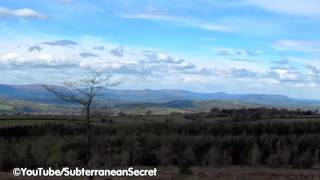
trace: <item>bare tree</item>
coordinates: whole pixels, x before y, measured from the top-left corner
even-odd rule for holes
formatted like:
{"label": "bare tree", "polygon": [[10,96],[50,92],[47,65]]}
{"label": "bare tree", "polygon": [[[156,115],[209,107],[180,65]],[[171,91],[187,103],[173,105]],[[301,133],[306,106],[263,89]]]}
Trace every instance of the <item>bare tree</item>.
{"label": "bare tree", "polygon": [[103,96],[102,90],[109,87],[118,85],[118,82],[112,82],[109,76],[104,75],[100,72],[92,72],[89,77],[75,81],[63,81],[63,87],[44,85],[44,88],[57,97],[62,100],[68,102],[74,103],[79,105],[83,107],[86,116],[85,120],[86,130],[86,164],[89,169],[90,167],[91,152],[90,150],[92,138],[91,133],[91,114],[93,109],[97,102],[98,98]]}

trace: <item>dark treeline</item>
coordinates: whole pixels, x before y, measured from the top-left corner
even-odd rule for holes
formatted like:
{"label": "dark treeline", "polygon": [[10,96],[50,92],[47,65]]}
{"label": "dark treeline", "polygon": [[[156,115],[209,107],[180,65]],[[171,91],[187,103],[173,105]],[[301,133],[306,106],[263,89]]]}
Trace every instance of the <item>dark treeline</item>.
{"label": "dark treeline", "polygon": [[[107,167],[142,166],[166,166],[170,165],[179,166],[182,173],[190,173],[190,166],[213,166],[217,167],[235,165],[304,168],[310,168],[319,163],[320,149],[320,122],[314,121],[280,122],[249,122],[175,123],[169,119],[165,122],[155,122],[135,124],[109,124],[93,127],[94,135],[91,150],[93,154],[92,162],[95,168]],[[0,170],[9,171],[16,167],[60,167],[67,166],[71,167],[82,166],[85,155],[85,129],[78,125],[48,124],[47,125],[21,126],[0,129]]]}
{"label": "dark treeline", "polygon": [[[320,121],[295,121],[291,122],[279,121],[270,121],[262,122],[264,121],[252,122],[212,122],[190,123],[175,123],[169,120],[163,123],[161,122],[154,122],[139,124],[114,124],[102,126],[96,126],[93,133],[97,135],[107,135],[105,136],[115,135],[121,133],[125,133],[130,135],[136,133],[136,134],[151,133],[157,135],[168,134],[191,135],[195,136],[204,134],[207,135],[219,136],[230,135],[250,135],[259,136],[264,134],[273,135],[271,134],[282,135],[291,135],[293,134],[298,135],[313,134],[320,133]],[[42,136],[47,134],[60,135],[82,135],[86,129],[80,126],[59,124],[52,124],[28,126],[20,126],[0,128],[0,138],[20,137],[37,136]]]}
{"label": "dark treeline", "polygon": [[292,110],[285,109],[283,108],[279,109],[275,108],[266,108],[260,107],[262,108],[253,108],[245,109],[247,108],[235,109],[224,109],[214,108],[209,112],[202,112],[190,114],[186,114],[185,117],[187,119],[194,120],[198,120],[202,118],[226,117],[231,120],[238,121],[254,121],[264,119],[268,119],[289,118],[293,117],[306,116],[317,115],[318,113],[317,111],[305,110],[298,109]]}

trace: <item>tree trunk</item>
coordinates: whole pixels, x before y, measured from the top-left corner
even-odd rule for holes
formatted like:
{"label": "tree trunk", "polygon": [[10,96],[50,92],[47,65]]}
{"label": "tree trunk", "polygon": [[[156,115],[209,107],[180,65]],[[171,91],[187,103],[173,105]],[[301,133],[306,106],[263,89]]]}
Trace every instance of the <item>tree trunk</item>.
{"label": "tree trunk", "polygon": [[[86,108],[86,133],[87,137],[86,152],[87,157],[86,158],[86,163],[87,169],[91,169],[90,158],[91,160],[91,153],[90,149],[91,143],[91,134],[90,130],[91,132],[90,119],[90,112],[91,114],[90,108],[91,108],[89,104]],[[93,176],[89,176],[88,179],[89,180],[93,180],[94,178]]]}

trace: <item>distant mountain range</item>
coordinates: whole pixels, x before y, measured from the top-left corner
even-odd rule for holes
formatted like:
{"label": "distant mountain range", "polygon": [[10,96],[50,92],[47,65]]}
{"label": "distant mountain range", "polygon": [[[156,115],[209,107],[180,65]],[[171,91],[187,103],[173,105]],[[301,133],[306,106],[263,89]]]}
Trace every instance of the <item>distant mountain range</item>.
{"label": "distant mountain range", "polygon": [[[221,92],[213,93],[199,93],[182,90],[171,90],[167,89],[157,90],[129,90],[105,89],[104,92],[108,101],[114,103],[116,107],[121,107],[121,103],[129,107],[131,104],[135,106],[143,104],[146,106],[176,108],[182,108],[195,107],[195,101],[197,105],[201,104],[211,104],[207,102],[214,102],[215,105],[224,104],[234,104],[268,106],[276,107],[307,108],[320,108],[320,100],[300,99],[296,99],[281,95],[253,94],[229,94]],[[29,101],[51,104],[59,103],[61,102],[48,92],[40,85],[0,85],[0,98],[10,101],[10,100]]]}

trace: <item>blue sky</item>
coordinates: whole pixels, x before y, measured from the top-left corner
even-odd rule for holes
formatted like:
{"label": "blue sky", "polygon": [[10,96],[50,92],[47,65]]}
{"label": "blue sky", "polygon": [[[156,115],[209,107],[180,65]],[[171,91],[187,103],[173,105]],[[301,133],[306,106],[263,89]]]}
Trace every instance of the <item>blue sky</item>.
{"label": "blue sky", "polygon": [[96,70],[111,74],[116,79],[120,79],[123,83],[117,88],[138,89],[183,89],[201,92],[256,93],[281,94],[301,98],[320,98],[320,22],[320,1],[316,0],[161,0],[57,0],[29,1],[13,0],[0,0],[0,71],[2,75],[0,83],[17,84],[47,83],[58,84],[62,79],[79,77],[89,71]]}

